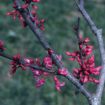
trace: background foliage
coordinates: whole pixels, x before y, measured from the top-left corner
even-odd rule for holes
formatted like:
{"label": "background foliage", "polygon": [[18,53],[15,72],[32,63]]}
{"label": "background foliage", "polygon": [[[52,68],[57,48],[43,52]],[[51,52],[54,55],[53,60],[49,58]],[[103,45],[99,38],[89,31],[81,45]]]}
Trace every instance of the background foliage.
{"label": "background foliage", "polygon": [[[86,100],[80,93],[79,95],[75,95],[75,88],[73,85],[63,78],[64,79],[61,80],[66,81],[66,86],[62,88],[62,93],[59,93],[55,90],[54,85],[51,79],[48,79],[47,84],[40,88],[41,89],[36,89],[34,85],[34,80],[31,73],[30,73],[28,69],[27,72],[23,72],[19,69],[15,75],[11,78],[8,76],[8,72],[10,68],[9,64],[9,60],[3,59],[5,58],[0,57],[0,105],[65,105],[63,104],[70,105],[86,105]],[[73,0],[41,0],[41,2],[37,5],[39,5],[39,9],[38,13],[40,17],[41,18],[45,18],[46,20],[45,26],[46,28],[45,30],[46,36],[45,36],[54,49],[56,50],[58,54],[62,54],[63,56],[64,63],[69,69],[71,73],[74,67],[79,66],[75,63],[73,63],[68,61],[66,56],[65,55],[65,51],[73,51],[77,49],[78,49],[77,44],[77,40],[75,36],[72,28],[74,24],[76,21],[78,15],[80,15],[81,17],[81,32],[83,33],[84,37],[88,36],[91,40],[91,44],[95,45],[94,50],[95,57],[96,63],[96,65],[100,65],[100,59],[98,45],[96,39],[96,38],[91,32],[89,28],[84,21],[81,16],[77,11],[76,5],[74,4]],[[8,0],[0,0],[0,39],[4,40],[6,44],[5,45],[7,49],[7,53],[14,55],[18,53],[19,53],[24,56],[30,57],[34,57],[34,58],[38,57],[42,58],[46,53],[41,46],[28,27],[24,29],[25,28],[22,28],[18,20],[14,21],[11,17],[6,17],[6,12],[11,11],[12,9],[12,1]],[[85,8],[86,6],[86,8],[89,12],[91,16],[95,21],[97,25],[101,28],[103,28],[103,34],[105,39],[105,36],[105,1],[103,0],[86,0]],[[95,88],[95,85],[91,84],[90,84],[86,86],[93,92]],[[103,100],[103,105],[105,104],[105,101]],[[104,100],[105,96],[104,94],[103,98]]]}

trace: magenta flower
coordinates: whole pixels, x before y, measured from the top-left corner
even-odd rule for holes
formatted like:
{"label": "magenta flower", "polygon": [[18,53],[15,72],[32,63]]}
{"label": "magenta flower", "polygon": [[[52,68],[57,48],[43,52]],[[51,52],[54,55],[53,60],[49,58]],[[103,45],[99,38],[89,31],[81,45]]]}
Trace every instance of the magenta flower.
{"label": "magenta flower", "polygon": [[56,90],[59,90],[57,91],[61,92],[61,87],[65,85],[65,82],[63,82],[61,83],[55,75],[54,77],[55,86]]}
{"label": "magenta flower", "polygon": [[68,72],[66,68],[62,68],[64,69],[58,69],[58,74],[65,76],[69,75],[68,74]]}
{"label": "magenta flower", "polygon": [[20,58],[21,58],[20,54],[18,54],[14,56],[12,62],[11,63],[11,67],[12,67],[10,71],[10,73],[11,75],[15,73],[18,68],[21,67],[23,69],[21,70],[26,70],[26,69],[25,65],[21,64],[20,62]]}
{"label": "magenta flower", "polygon": [[81,68],[74,68],[73,73],[73,74],[76,78],[80,80],[81,83],[85,83],[90,82],[99,83],[99,79],[98,81],[94,76],[96,76],[100,74],[100,71],[102,67],[101,66],[97,67],[95,67],[95,59],[93,53],[93,46],[89,45],[88,42],[90,41],[89,38],[82,39],[84,38],[80,37],[81,42],[79,43],[80,51],[77,51],[72,53],[67,51],[66,53],[69,57],[70,56],[69,60],[78,62],[78,63],[80,67]]}
{"label": "magenta flower", "polygon": [[43,77],[42,79],[38,79],[35,85],[37,88],[41,87],[43,84],[44,86],[45,80]]}
{"label": "magenta flower", "polygon": [[46,68],[51,69],[53,65],[52,59],[48,56],[46,56],[43,60],[43,64],[44,64]]}

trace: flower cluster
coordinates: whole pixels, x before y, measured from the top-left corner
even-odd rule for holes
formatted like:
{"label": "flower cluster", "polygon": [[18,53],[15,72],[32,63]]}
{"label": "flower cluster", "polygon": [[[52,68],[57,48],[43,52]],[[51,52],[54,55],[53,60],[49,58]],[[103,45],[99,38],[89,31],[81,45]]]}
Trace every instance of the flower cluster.
{"label": "flower cluster", "polygon": [[[33,77],[34,77],[36,82],[35,85],[37,88],[38,88],[45,84],[46,78],[51,75],[53,75],[49,73],[44,71],[38,70],[36,68],[36,70],[32,68],[31,67],[32,74],[33,72]],[[30,59],[25,59],[25,60],[29,66],[29,64],[34,64],[40,67],[44,67],[43,66],[48,69],[51,70],[53,66],[53,64],[51,58],[49,56],[45,56],[47,57],[44,57],[42,62],[41,64],[41,60],[39,58],[35,58],[37,59],[33,60],[33,62],[30,61]],[[55,82],[55,86],[58,91],[60,91],[60,86],[61,88],[60,82],[56,82],[55,78],[54,80]],[[58,78],[57,80],[59,81]]]}
{"label": "flower cluster", "polygon": [[46,68],[51,69],[52,69],[53,65],[53,63],[52,59],[48,56],[46,56],[45,58],[44,56],[43,63],[43,64]]}
{"label": "flower cluster", "polygon": [[[34,65],[38,67],[44,68],[50,71],[54,69],[56,69],[55,64],[56,63],[52,60],[51,55],[54,51],[50,50],[48,50],[48,55],[43,58],[42,60],[38,58],[34,59],[30,58],[23,58],[19,55],[21,54],[16,54],[15,56],[11,57],[7,56],[7,59],[8,57],[11,61],[12,60],[10,64],[11,64],[11,69],[9,73],[11,74],[9,75],[11,75],[15,74],[17,70],[19,67],[23,70],[25,71],[28,66],[33,74],[33,76],[36,81],[35,85],[37,88],[40,87],[45,84],[46,78],[50,76],[53,77],[54,83],[55,83],[55,87],[60,93],[61,89],[60,88],[66,84],[64,82],[60,82],[58,78],[56,77],[58,76],[56,76],[50,72],[44,71],[37,69],[33,68],[32,64],[33,65]],[[68,73],[67,69],[63,68],[59,68],[57,72],[55,72],[59,75],[66,76],[68,75]],[[4,49],[4,42],[2,41],[0,41],[0,50],[3,51],[4,51],[5,47]],[[56,55],[56,60],[57,58],[60,62],[62,58],[62,56],[61,55]]]}
{"label": "flower cluster", "polygon": [[101,66],[97,67],[95,67],[95,61],[93,53],[93,46],[89,45],[88,42],[90,41],[89,38],[87,38],[83,39],[81,35],[80,38],[79,46],[80,50],[78,51],[72,52],[72,53],[67,51],[66,54],[71,57],[68,59],[72,61],[77,61],[80,67],[81,68],[76,68],[73,70],[73,74],[76,78],[80,80],[81,83],[85,83],[90,82],[99,83],[99,79],[98,81],[94,76],[96,76],[100,74]]}
{"label": "flower cluster", "polygon": [[62,84],[56,76],[54,76],[55,85],[56,91],[57,89],[60,93],[61,89],[60,88],[65,85],[65,82],[62,82]]}
{"label": "flower cluster", "polygon": [[65,68],[61,68],[63,69],[58,69],[58,74],[65,76],[69,75],[68,74],[68,70]]}
{"label": "flower cluster", "polygon": [[[33,75],[34,79],[35,77],[36,82],[35,86],[38,87],[42,87],[40,86],[44,85],[45,81],[45,79],[49,74],[49,73],[42,71],[38,69],[39,70],[32,68],[29,69],[32,71]],[[29,65],[34,64],[40,67],[42,67],[42,64],[40,59],[38,58],[34,59],[36,60],[25,58],[24,60],[26,65],[29,66]]]}
{"label": "flower cluster", "polygon": [[[58,76],[53,76],[53,75],[47,72],[33,69],[31,69],[31,70],[33,74],[34,79],[35,77],[36,83],[36,87],[42,87],[40,86],[44,85],[45,82],[47,77],[52,75],[53,78],[55,83],[55,88],[60,92],[61,91],[60,88],[65,85],[64,81],[62,84],[57,77]],[[55,65],[50,56],[51,55],[47,55],[49,56],[44,57],[42,61],[42,62],[41,64],[41,60],[37,58],[35,59],[34,64],[41,67],[44,67],[50,70],[53,69],[54,69],[54,65]],[[58,74],[66,76],[64,75],[67,75],[67,70],[65,69],[61,70],[63,69],[59,69],[58,72]],[[61,56],[57,56],[58,59],[61,60]],[[52,51],[51,51],[50,54],[54,52]],[[47,53],[49,54],[49,52]]]}
{"label": "flower cluster", "polygon": [[[61,91],[60,88],[65,85],[64,81],[62,84],[57,77],[58,76],[55,76],[52,74],[48,72],[44,71],[38,69],[38,70],[34,68],[33,68],[29,66],[31,65],[35,65],[39,67],[45,68],[49,70],[55,69],[54,66],[55,64],[52,60],[49,54],[49,53],[48,51],[48,55],[43,58],[42,60],[38,58],[34,59],[30,58],[24,58],[23,60],[24,64],[21,64],[20,59],[21,61],[21,56],[18,54],[13,57],[13,61],[11,62],[12,68],[10,72],[10,74],[14,74],[18,68],[19,67],[23,68],[22,69],[22,70],[26,70],[26,67],[30,67],[30,69],[33,74],[33,77],[35,80],[36,81],[35,86],[38,88],[45,84],[46,78],[50,77],[49,76],[53,77],[53,79],[55,83],[55,87],[59,92]],[[58,69],[58,74],[65,76],[66,76],[68,72],[67,71],[66,69]],[[61,60],[62,57],[61,56],[57,56],[57,59]]]}
{"label": "flower cluster", "polygon": [[26,70],[26,69],[25,65],[21,64],[20,61],[21,57],[20,54],[16,54],[18,55],[13,56],[13,59],[11,63],[11,68],[10,73],[11,75],[14,74],[19,67],[23,69],[21,70]]}
{"label": "flower cluster", "polygon": [[[65,68],[59,68],[58,71],[59,76],[60,75],[67,76],[68,74],[68,70]],[[62,61],[62,56],[60,55],[56,55],[56,57],[62,64],[61,59]],[[51,56],[51,55],[54,51],[50,49],[48,51],[49,56]],[[51,57],[49,60],[49,64],[52,64],[50,65],[51,67],[53,63],[54,64],[56,64],[52,61],[53,62],[50,61]]]}
{"label": "flower cluster", "polygon": [[27,25],[21,14],[16,10],[14,10],[12,11],[7,13],[7,16],[12,16],[15,21],[16,17],[18,17],[18,18],[21,23],[23,27],[26,27]]}
{"label": "flower cluster", "polygon": [[[36,24],[36,26],[40,28],[42,30],[44,30],[44,24],[45,20],[43,19],[39,20],[38,15],[37,17],[37,13],[38,7],[35,5],[34,4],[30,5],[32,1],[33,2],[36,3],[40,1],[41,0],[24,0],[24,2],[21,7],[21,9],[27,11],[27,17],[30,18],[31,21]],[[18,17],[18,18],[21,23],[23,27],[26,27],[27,25],[26,21],[24,19],[21,14],[17,9],[17,6],[15,1],[13,7],[15,10],[12,11],[7,13],[7,16],[12,16],[15,21],[16,17]],[[28,8],[31,6],[32,9],[29,11],[28,12]]]}

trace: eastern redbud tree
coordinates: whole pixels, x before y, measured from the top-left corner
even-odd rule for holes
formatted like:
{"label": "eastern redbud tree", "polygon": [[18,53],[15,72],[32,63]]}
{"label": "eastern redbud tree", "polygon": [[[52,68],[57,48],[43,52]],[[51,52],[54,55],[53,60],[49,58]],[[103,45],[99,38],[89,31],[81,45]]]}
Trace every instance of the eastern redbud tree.
{"label": "eastern redbud tree", "polygon": [[[28,67],[32,73],[35,80],[35,86],[38,88],[45,84],[45,81],[47,81],[47,78],[53,78],[54,84],[55,82],[55,87],[57,91],[61,92],[61,89],[65,84],[64,80],[63,82],[58,79],[58,75],[59,76],[63,77],[69,80],[77,89],[79,93],[81,93],[87,98],[89,105],[101,105],[101,100],[104,87],[105,79],[105,50],[102,35],[102,29],[98,29],[88,13],[85,9],[84,5],[85,1],[83,0],[75,0],[75,3],[78,8],[78,12],[80,12],[87,24],[90,28],[94,35],[96,36],[99,47],[101,58],[101,65],[96,67],[95,62],[95,56],[93,52],[94,48],[94,46],[90,44],[89,45],[90,40],[89,37],[84,38],[80,32],[80,17],[77,18],[77,22],[76,23],[73,27],[74,32],[77,38],[78,44],[78,50],[71,52],[68,50],[65,54],[69,57],[68,62],[77,62],[79,66],[78,68],[74,68],[72,74],[64,65],[62,60],[62,56],[57,54],[52,48],[49,44],[44,36],[45,36],[43,30],[45,30],[44,25],[45,20],[43,19],[40,20],[38,14],[37,15],[38,8],[35,4],[40,2],[40,0],[13,0],[13,9],[12,11],[7,13],[7,16],[11,16],[15,21],[16,17],[21,23],[22,27],[26,27],[28,26],[29,28],[37,38],[40,43],[47,53],[47,54],[43,59],[35,58],[31,58],[23,57],[19,54],[12,56],[6,53],[5,43],[1,39],[0,42],[0,56],[11,60],[10,67],[11,65],[10,75],[14,75],[18,69],[19,68],[21,68],[21,70],[26,71]],[[98,85],[96,85],[96,90],[94,94],[89,91],[86,87],[85,84],[91,82]]]}

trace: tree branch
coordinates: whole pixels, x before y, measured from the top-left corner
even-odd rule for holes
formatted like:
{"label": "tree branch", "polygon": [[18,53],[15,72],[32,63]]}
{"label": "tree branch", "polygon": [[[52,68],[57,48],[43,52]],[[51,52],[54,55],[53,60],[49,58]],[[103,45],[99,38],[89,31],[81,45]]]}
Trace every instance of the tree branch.
{"label": "tree branch", "polygon": [[[20,0],[15,0],[17,6],[16,10],[18,10],[24,19],[27,24],[34,34],[38,39],[41,44],[48,53],[49,48],[51,51],[52,49],[48,43],[45,39],[44,37],[44,33],[40,31],[40,29],[36,26],[37,25],[33,23],[29,16],[24,9],[21,8]],[[65,76],[71,83],[72,81],[72,85],[73,83],[77,88],[81,90],[81,92],[85,97],[86,95],[86,97],[89,101],[91,97],[91,95],[84,86],[82,86],[76,78],[70,73],[69,72],[67,76]],[[58,68],[63,69],[61,68],[66,68],[61,64],[63,63],[59,60],[58,59],[56,54],[54,53],[56,52],[54,52],[50,54],[51,57],[54,62]],[[63,76],[62,74],[61,76]]]}
{"label": "tree branch", "polygon": [[[47,69],[48,68],[41,67],[34,64],[29,64],[31,65],[27,65],[29,67],[35,69],[33,70],[38,70],[50,73],[56,74],[56,71]],[[14,60],[13,57],[5,53],[0,51],[0,56],[10,60]],[[23,58],[22,57],[18,63],[25,65],[26,65],[26,62],[25,62]]]}
{"label": "tree branch", "polygon": [[[99,46],[101,58],[102,68],[100,75],[100,79],[99,80],[100,82],[98,86],[97,87],[96,94],[92,97],[94,97],[92,103],[92,105],[101,105],[101,100],[104,87],[105,81],[105,51],[103,39],[102,34],[102,29],[98,29],[97,27],[88,13],[85,9],[83,4],[81,3],[82,4],[78,4],[76,0],[75,1],[77,6],[82,15],[86,21],[94,35],[96,36]],[[83,1],[85,0],[80,0]]]}

